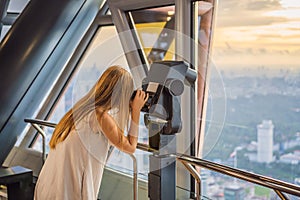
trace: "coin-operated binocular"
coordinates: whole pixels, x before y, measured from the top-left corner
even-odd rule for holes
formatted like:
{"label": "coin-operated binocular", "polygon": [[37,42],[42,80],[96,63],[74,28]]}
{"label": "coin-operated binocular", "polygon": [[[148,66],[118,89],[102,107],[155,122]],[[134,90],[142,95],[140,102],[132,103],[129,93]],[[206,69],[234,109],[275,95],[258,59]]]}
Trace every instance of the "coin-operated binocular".
{"label": "coin-operated binocular", "polygon": [[144,120],[149,132],[149,146],[158,151],[149,156],[150,165],[149,163],[148,186],[148,196],[150,200],[163,200],[176,199],[176,158],[172,154],[176,153],[176,133],[180,132],[182,128],[181,111],[181,96],[184,91],[185,85],[189,86],[193,85],[197,77],[197,73],[192,69],[190,69],[186,63],[182,61],[162,61],[160,62],[153,62],[147,76],[142,83],[142,90],[149,94],[149,98],[141,110],[146,113],[144,115]]}
{"label": "coin-operated binocular", "polygon": [[186,63],[182,61],[163,61],[159,62],[153,62],[147,76],[142,83],[142,90],[149,94],[148,100],[141,110],[146,113],[144,116],[144,121],[149,130],[150,135],[149,138],[149,144],[151,148],[159,149],[160,135],[171,135],[180,132],[182,127],[181,112],[181,101],[180,97],[184,90],[184,85],[192,85],[198,76],[194,69],[190,69]]}

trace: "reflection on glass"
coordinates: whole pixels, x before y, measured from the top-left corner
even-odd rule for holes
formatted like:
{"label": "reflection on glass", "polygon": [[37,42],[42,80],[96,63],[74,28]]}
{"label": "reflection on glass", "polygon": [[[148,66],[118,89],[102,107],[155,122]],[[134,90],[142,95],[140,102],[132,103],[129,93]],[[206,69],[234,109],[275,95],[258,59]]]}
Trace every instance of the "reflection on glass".
{"label": "reflection on glass", "polygon": [[12,26],[3,25],[5,26],[2,26],[1,34],[0,38],[0,42],[2,40],[7,33],[11,27]]}
{"label": "reflection on glass", "polygon": [[21,13],[30,0],[10,0],[9,3],[8,7],[7,12],[14,13]]}
{"label": "reflection on glass", "polygon": [[[112,65],[118,65],[123,67],[130,71],[118,36],[115,27],[101,27],[92,42],[84,56],[76,71],[56,106],[48,120],[57,124],[63,116],[81,97],[87,93],[96,82],[106,68]],[[123,172],[131,174],[133,169],[132,164],[133,162],[130,156],[116,149],[113,152],[108,161],[107,166]],[[138,163],[139,174],[143,177],[147,177],[148,165],[148,155],[144,152],[136,152]],[[148,132],[144,124],[143,115],[141,115],[139,141],[141,143],[146,143],[148,139]],[[46,128],[46,136],[47,152],[50,150],[48,145],[52,135],[53,129],[51,128]],[[42,150],[42,141],[40,135],[34,144],[33,148],[40,151]]]}
{"label": "reflection on glass", "polygon": [[174,60],[175,40],[174,41],[175,33],[174,35],[175,20],[175,16],[174,14],[175,10],[175,6],[166,6],[168,7],[163,7],[143,10],[133,11],[131,13],[134,23],[138,35],[143,49],[148,60],[149,64],[156,61],[169,60]]}
{"label": "reflection on glass", "polygon": [[[4,20],[7,16],[7,13],[14,14],[16,15],[21,13],[26,6],[30,0],[10,0],[8,5],[7,10],[4,10],[4,16],[0,16],[4,18],[0,20]],[[0,43],[4,37],[7,33],[11,27],[12,24],[5,24],[7,25],[2,25],[2,27],[0,27],[0,34],[1,32],[0,39]],[[11,23],[10,21],[9,23]]]}
{"label": "reflection on glass", "polygon": [[[51,115],[51,116],[48,120],[57,124],[64,114],[85,94],[86,94],[95,83],[105,69],[109,66],[114,64],[119,65],[128,69],[127,63],[124,57],[116,31],[114,27],[102,27],[98,32],[93,40],[84,57],[78,67],[76,71],[64,92]],[[51,137],[52,131],[50,131],[47,135],[46,143],[48,144]],[[42,144],[35,143],[34,148],[41,145]],[[108,48],[111,51],[107,51]]]}
{"label": "reflection on glass", "polygon": [[[292,183],[299,184],[300,172],[300,122],[300,63],[299,59],[300,53],[299,48],[300,44],[298,27],[300,22],[299,14],[293,16],[288,13],[300,10],[294,3],[286,7],[285,1],[271,2],[259,6],[253,2],[246,1],[238,4],[225,1],[219,1],[217,21],[214,31],[213,53],[212,57],[211,72],[206,121],[206,126],[203,157],[210,160]],[[257,198],[271,199],[275,196],[272,190],[251,185],[218,175],[210,174],[207,186],[207,196],[212,199],[219,194],[225,197],[241,192],[240,195],[246,195],[245,199]],[[213,115],[225,114],[225,121],[215,121]],[[223,82],[223,88],[216,87],[215,82]],[[217,129],[220,133],[218,138],[214,137]],[[226,187],[223,189],[213,189],[221,186]],[[219,95],[221,90],[225,91],[224,95]],[[225,109],[220,108],[220,105],[226,105]],[[237,187],[226,189],[231,185]],[[205,142],[214,140],[215,143]]]}

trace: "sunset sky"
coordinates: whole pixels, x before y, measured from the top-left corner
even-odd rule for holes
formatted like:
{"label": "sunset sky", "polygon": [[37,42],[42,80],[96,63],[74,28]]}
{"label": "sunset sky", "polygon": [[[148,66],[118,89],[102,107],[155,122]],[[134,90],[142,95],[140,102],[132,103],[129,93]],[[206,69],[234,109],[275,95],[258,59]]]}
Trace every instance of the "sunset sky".
{"label": "sunset sky", "polygon": [[236,67],[240,67],[244,64],[246,66],[253,66],[280,67],[284,66],[292,68],[300,68],[300,0],[247,0],[243,1],[233,0],[219,0],[218,5],[216,22],[214,32],[214,40],[213,61],[219,68]]}

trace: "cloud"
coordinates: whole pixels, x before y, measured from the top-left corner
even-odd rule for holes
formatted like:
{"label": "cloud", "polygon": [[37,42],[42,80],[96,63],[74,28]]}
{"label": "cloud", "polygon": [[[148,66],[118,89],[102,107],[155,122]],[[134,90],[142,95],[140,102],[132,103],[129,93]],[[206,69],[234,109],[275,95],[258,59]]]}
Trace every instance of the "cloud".
{"label": "cloud", "polygon": [[253,26],[262,26],[269,25],[280,22],[285,22],[288,20],[284,17],[276,16],[266,16],[265,13],[268,12],[277,11],[283,9],[279,1],[280,0],[250,0],[246,1],[228,0],[223,1],[219,1],[218,10],[218,18],[217,22],[218,26],[222,27]]}
{"label": "cloud", "polygon": [[[279,33],[262,33],[260,34],[256,34],[256,37],[262,40],[267,39],[281,40],[294,39],[298,39],[300,38],[300,34],[288,35],[289,36],[283,35],[282,35]],[[292,41],[295,42],[295,40]],[[300,43],[300,40],[299,41]]]}
{"label": "cloud", "polygon": [[[249,56],[254,55],[268,54],[271,55],[288,54],[296,56],[300,57],[299,56],[300,50],[299,45],[295,45],[295,48],[293,49],[290,48],[291,44],[277,43],[273,44],[277,47],[282,47],[280,48],[273,48],[268,45],[262,46],[252,46],[252,47],[248,45],[243,46],[233,45],[226,43],[226,45],[224,46],[215,46],[214,51],[214,53],[222,55],[239,55],[244,54]],[[227,46],[230,45],[230,48]]]}
{"label": "cloud", "polygon": [[279,0],[254,0],[250,1],[245,1],[247,10],[256,10],[254,11],[260,10],[264,11],[269,10],[281,9],[282,7],[279,1]]}
{"label": "cloud", "polygon": [[300,63],[299,59],[299,54],[300,50],[298,48],[297,52],[291,52],[287,50],[281,50],[283,51],[278,50],[272,51],[265,49],[256,49],[252,48],[252,49],[247,48],[243,49],[241,48],[237,50],[221,49],[214,49],[211,59],[218,69],[231,68],[237,67],[241,69],[241,68],[246,67],[255,67],[263,65],[268,67],[276,65],[280,67],[289,66],[294,66],[298,68]]}
{"label": "cloud", "polygon": [[241,11],[241,12],[249,10],[256,10],[254,11],[263,10],[261,11],[276,10],[281,9],[282,7],[279,1],[280,0],[251,0],[245,1],[231,0],[228,0],[224,1],[219,1],[218,6],[218,10],[225,11],[231,10],[232,11]]}
{"label": "cloud", "polygon": [[216,22],[214,33],[214,43],[212,59],[220,66],[239,66],[244,63],[255,66],[263,65],[267,66],[272,65],[300,65],[299,54],[300,36],[299,15],[295,10],[295,6],[287,8],[287,6],[283,7],[283,1],[279,0],[249,0],[245,1],[231,0],[223,0],[219,2],[217,11]]}
{"label": "cloud", "polygon": [[260,16],[254,15],[250,13],[246,14],[248,13],[240,14],[242,13],[238,14],[240,15],[234,14],[234,18],[233,16],[223,16],[219,15],[218,17],[217,24],[218,27],[232,27],[251,26],[263,26],[270,25],[276,23],[283,22],[287,22],[287,19],[286,19],[282,17],[272,17]]}

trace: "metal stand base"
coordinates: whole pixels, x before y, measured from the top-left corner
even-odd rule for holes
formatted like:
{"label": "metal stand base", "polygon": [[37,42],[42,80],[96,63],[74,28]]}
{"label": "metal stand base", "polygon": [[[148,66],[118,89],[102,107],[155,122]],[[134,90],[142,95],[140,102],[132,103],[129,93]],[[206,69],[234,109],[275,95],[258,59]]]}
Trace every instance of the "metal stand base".
{"label": "metal stand base", "polygon": [[174,134],[170,135],[162,134],[164,124],[159,122],[149,121],[148,127],[149,129],[149,144],[151,148],[159,150],[153,155],[149,156],[150,162],[150,171],[148,175],[148,197],[152,200],[176,200],[176,157],[174,156],[176,153],[176,135]]}
{"label": "metal stand base", "polygon": [[0,184],[6,185],[7,186],[8,194],[8,199],[17,200],[17,199],[28,200],[32,200],[34,191],[33,178],[32,171],[28,169],[18,166],[14,167],[8,168],[0,168]]}
{"label": "metal stand base", "polygon": [[175,200],[176,196],[176,158],[173,156],[167,156],[151,155],[150,158],[150,172],[148,175],[148,197],[152,200]]}

